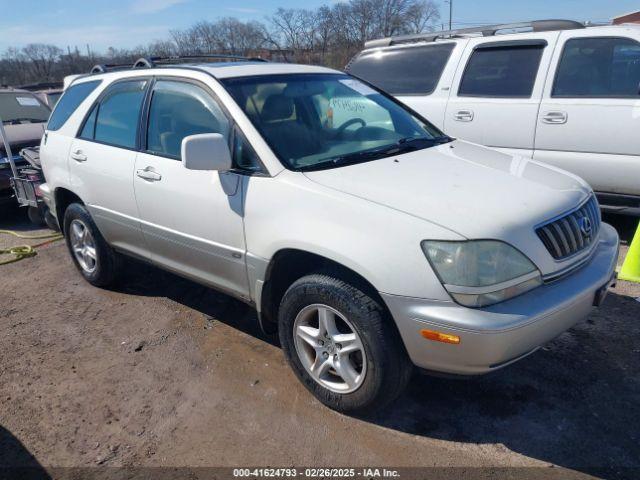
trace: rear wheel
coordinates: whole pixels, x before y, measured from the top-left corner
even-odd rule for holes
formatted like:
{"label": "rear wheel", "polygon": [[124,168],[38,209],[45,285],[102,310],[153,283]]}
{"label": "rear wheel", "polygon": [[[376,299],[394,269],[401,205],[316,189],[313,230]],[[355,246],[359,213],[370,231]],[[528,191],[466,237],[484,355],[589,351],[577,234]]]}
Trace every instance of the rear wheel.
{"label": "rear wheel", "polygon": [[302,383],[323,403],[333,409],[344,412],[369,413],[387,404],[400,394],[410,378],[412,367],[394,325],[384,309],[376,300],[362,290],[332,274],[312,274],[296,281],[285,293],[279,311],[279,335],[287,360]]}
{"label": "rear wheel", "polygon": [[27,210],[28,217],[31,223],[38,226],[43,226],[45,223],[45,216],[44,208],[30,206]]}
{"label": "rear wheel", "polygon": [[121,266],[121,257],[106,242],[97,228],[87,209],[82,204],[73,203],[66,209],[64,217],[64,229],[66,244],[76,266],[85,279],[94,286],[105,287],[114,283]]}

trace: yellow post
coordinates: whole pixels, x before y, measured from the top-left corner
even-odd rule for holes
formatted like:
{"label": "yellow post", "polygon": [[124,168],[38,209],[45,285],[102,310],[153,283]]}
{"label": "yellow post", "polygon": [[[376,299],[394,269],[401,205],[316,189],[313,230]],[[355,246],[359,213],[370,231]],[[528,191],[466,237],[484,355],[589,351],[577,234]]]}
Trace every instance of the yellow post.
{"label": "yellow post", "polygon": [[618,278],[623,280],[640,283],[640,224],[639,224],[626,256],[625,260],[619,273]]}

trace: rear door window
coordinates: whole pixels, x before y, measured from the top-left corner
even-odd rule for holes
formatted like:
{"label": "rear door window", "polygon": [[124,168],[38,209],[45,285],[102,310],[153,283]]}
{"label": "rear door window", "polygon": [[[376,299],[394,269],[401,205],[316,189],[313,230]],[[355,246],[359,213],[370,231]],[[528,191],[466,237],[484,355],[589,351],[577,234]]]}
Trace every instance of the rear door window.
{"label": "rear door window", "polygon": [[82,102],[97,88],[101,81],[97,80],[77,84],[70,86],[64,93],[56,105],[54,110],[49,119],[47,129],[53,131],[59,130]]}
{"label": "rear door window", "polygon": [[[109,87],[100,101],[98,107],[93,138],[99,142],[115,146],[134,149],[137,144],[137,135],[141,108],[144,97],[147,80],[130,80],[116,83]],[[83,129],[82,134],[90,134]],[[91,115],[87,122],[92,123]]]}
{"label": "rear door window", "polygon": [[451,43],[424,46],[372,51],[363,53],[349,65],[348,72],[369,82],[382,90],[395,95],[428,95],[434,91],[455,45]]}
{"label": "rear door window", "polygon": [[541,58],[546,43],[542,43],[505,46],[503,45],[481,45],[474,50],[466,66],[458,92],[458,96],[518,98],[527,98],[531,97]]}
{"label": "rear door window", "polygon": [[566,42],[560,59],[552,93],[552,97],[581,97],[638,98],[640,94],[640,43],[627,38],[597,38],[574,38]]}

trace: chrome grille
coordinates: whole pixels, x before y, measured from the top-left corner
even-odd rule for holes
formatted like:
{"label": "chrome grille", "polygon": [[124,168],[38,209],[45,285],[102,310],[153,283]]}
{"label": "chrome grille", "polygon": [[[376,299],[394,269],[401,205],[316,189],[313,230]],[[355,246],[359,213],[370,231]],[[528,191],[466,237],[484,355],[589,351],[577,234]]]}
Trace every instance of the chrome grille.
{"label": "chrome grille", "polygon": [[600,210],[596,198],[592,195],[588,200],[575,210],[563,216],[537,228],[536,233],[550,253],[557,260],[564,259],[573,255],[588,247],[597,236],[601,221]]}

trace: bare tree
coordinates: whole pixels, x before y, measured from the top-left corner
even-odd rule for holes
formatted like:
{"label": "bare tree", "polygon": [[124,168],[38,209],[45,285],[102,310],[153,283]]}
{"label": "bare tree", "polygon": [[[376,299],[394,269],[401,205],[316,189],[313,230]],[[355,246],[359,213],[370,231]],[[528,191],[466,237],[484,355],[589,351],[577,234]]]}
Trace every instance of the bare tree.
{"label": "bare tree", "polygon": [[27,70],[28,60],[26,56],[17,48],[10,47],[4,52],[0,66],[0,83],[5,84],[21,84],[26,83],[29,73]]}
{"label": "bare tree", "polygon": [[46,44],[29,44],[22,49],[22,53],[30,60],[29,67],[35,76],[44,80],[52,80],[51,72],[55,64],[59,59],[63,51],[57,46]]}
{"label": "bare tree", "polygon": [[431,0],[422,0],[414,3],[409,9],[407,13],[407,21],[406,25],[410,28],[408,33],[419,33],[433,30],[433,26],[440,18],[440,14],[438,6]]}
{"label": "bare tree", "polygon": [[21,48],[8,48],[0,58],[0,82],[14,84],[59,79],[68,74],[86,72],[95,64],[128,64],[143,56],[147,57],[223,53],[249,56],[262,55],[265,48],[269,57],[308,63],[317,63],[341,68],[362,48],[365,41],[376,38],[408,33],[415,33],[431,29],[440,16],[436,0],[347,0],[313,9],[290,9],[280,8],[264,22],[244,21],[231,17],[220,18],[214,21],[201,21],[185,29],[170,31],[169,38],[158,40],[131,49],[109,48],[102,56],[93,52],[87,44],[87,54],[81,54],[78,48],[67,47],[65,52],[53,45],[34,44]]}

